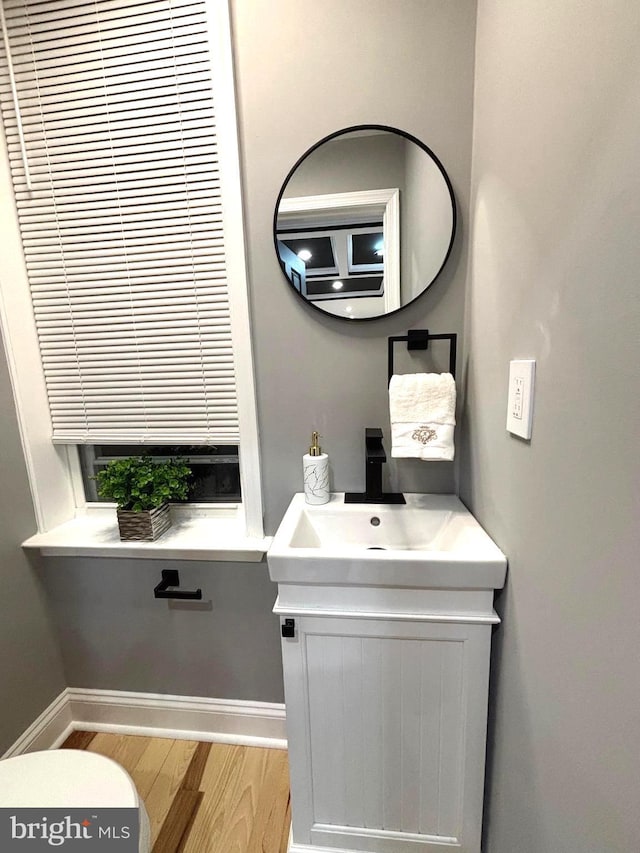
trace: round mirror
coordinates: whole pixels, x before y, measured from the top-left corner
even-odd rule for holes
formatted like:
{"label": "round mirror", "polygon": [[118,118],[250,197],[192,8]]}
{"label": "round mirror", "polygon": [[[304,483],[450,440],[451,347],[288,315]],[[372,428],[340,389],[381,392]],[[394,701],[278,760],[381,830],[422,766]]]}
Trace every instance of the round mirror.
{"label": "round mirror", "polygon": [[278,259],[285,276],[297,293],[317,310],[347,319],[358,320],[377,318],[396,311],[414,301],[436,280],[448,258],[454,241],[456,222],[455,202],[450,181],[439,159],[426,145],[406,132],[380,125],[365,125],[337,131],[316,144],[298,160],[287,177],[278,198],[274,218],[274,240]]}

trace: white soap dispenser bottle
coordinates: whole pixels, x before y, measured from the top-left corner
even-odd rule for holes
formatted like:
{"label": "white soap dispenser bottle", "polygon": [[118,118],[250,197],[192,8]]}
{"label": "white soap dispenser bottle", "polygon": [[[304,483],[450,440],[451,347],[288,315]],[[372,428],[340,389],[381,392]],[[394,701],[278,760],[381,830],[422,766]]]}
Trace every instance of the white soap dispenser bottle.
{"label": "white soap dispenser bottle", "polygon": [[329,480],[329,458],[327,453],[323,453],[318,443],[319,435],[316,430],[312,434],[311,446],[308,453],[303,455],[303,478],[306,503],[318,505],[327,503],[330,499]]}

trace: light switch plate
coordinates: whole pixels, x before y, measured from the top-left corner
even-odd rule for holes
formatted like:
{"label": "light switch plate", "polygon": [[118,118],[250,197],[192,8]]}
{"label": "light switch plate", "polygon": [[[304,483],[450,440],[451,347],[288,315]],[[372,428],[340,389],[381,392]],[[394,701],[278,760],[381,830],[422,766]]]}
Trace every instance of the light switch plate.
{"label": "light switch plate", "polygon": [[511,360],[510,365],[508,391],[507,430],[513,434],[525,439],[531,439],[535,375],[535,360]]}

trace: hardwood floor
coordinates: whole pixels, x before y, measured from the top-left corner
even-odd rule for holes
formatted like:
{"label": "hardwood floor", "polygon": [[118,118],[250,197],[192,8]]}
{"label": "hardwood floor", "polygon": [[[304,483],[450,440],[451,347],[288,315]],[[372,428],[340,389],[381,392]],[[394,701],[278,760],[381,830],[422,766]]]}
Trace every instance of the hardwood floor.
{"label": "hardwood floor", "polygon": [[286,751],[191,741],[74,731],[61,748],[86,749],[112,758],[127,770],[147,808],[151,827],[153,853],[286,853],[290,822],[289,781]]}

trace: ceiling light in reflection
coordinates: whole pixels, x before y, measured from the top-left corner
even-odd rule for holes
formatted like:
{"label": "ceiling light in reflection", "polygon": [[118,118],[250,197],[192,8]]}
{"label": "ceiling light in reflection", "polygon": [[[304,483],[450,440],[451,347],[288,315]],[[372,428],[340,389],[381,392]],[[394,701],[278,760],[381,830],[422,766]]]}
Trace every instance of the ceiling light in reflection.
{"label": "ceiling light in reflection", "polygon": [[343,288],[343,282],[339,280],[337,280],[332,283],[332,288],[335,290],[339,290]]}
{"label": "ceiling light in reflection", "polygon": [[307,249],[301,249],[297,254],[298,258],[306,262],[307,261],[311,259],[312,255],[312,253]]}
{"label": "ceiling light in reflection", "polygon": [[374,250],[376,255],[381,257],[384,253],[384,246],[383,242],[379,242],[376,246]]}

